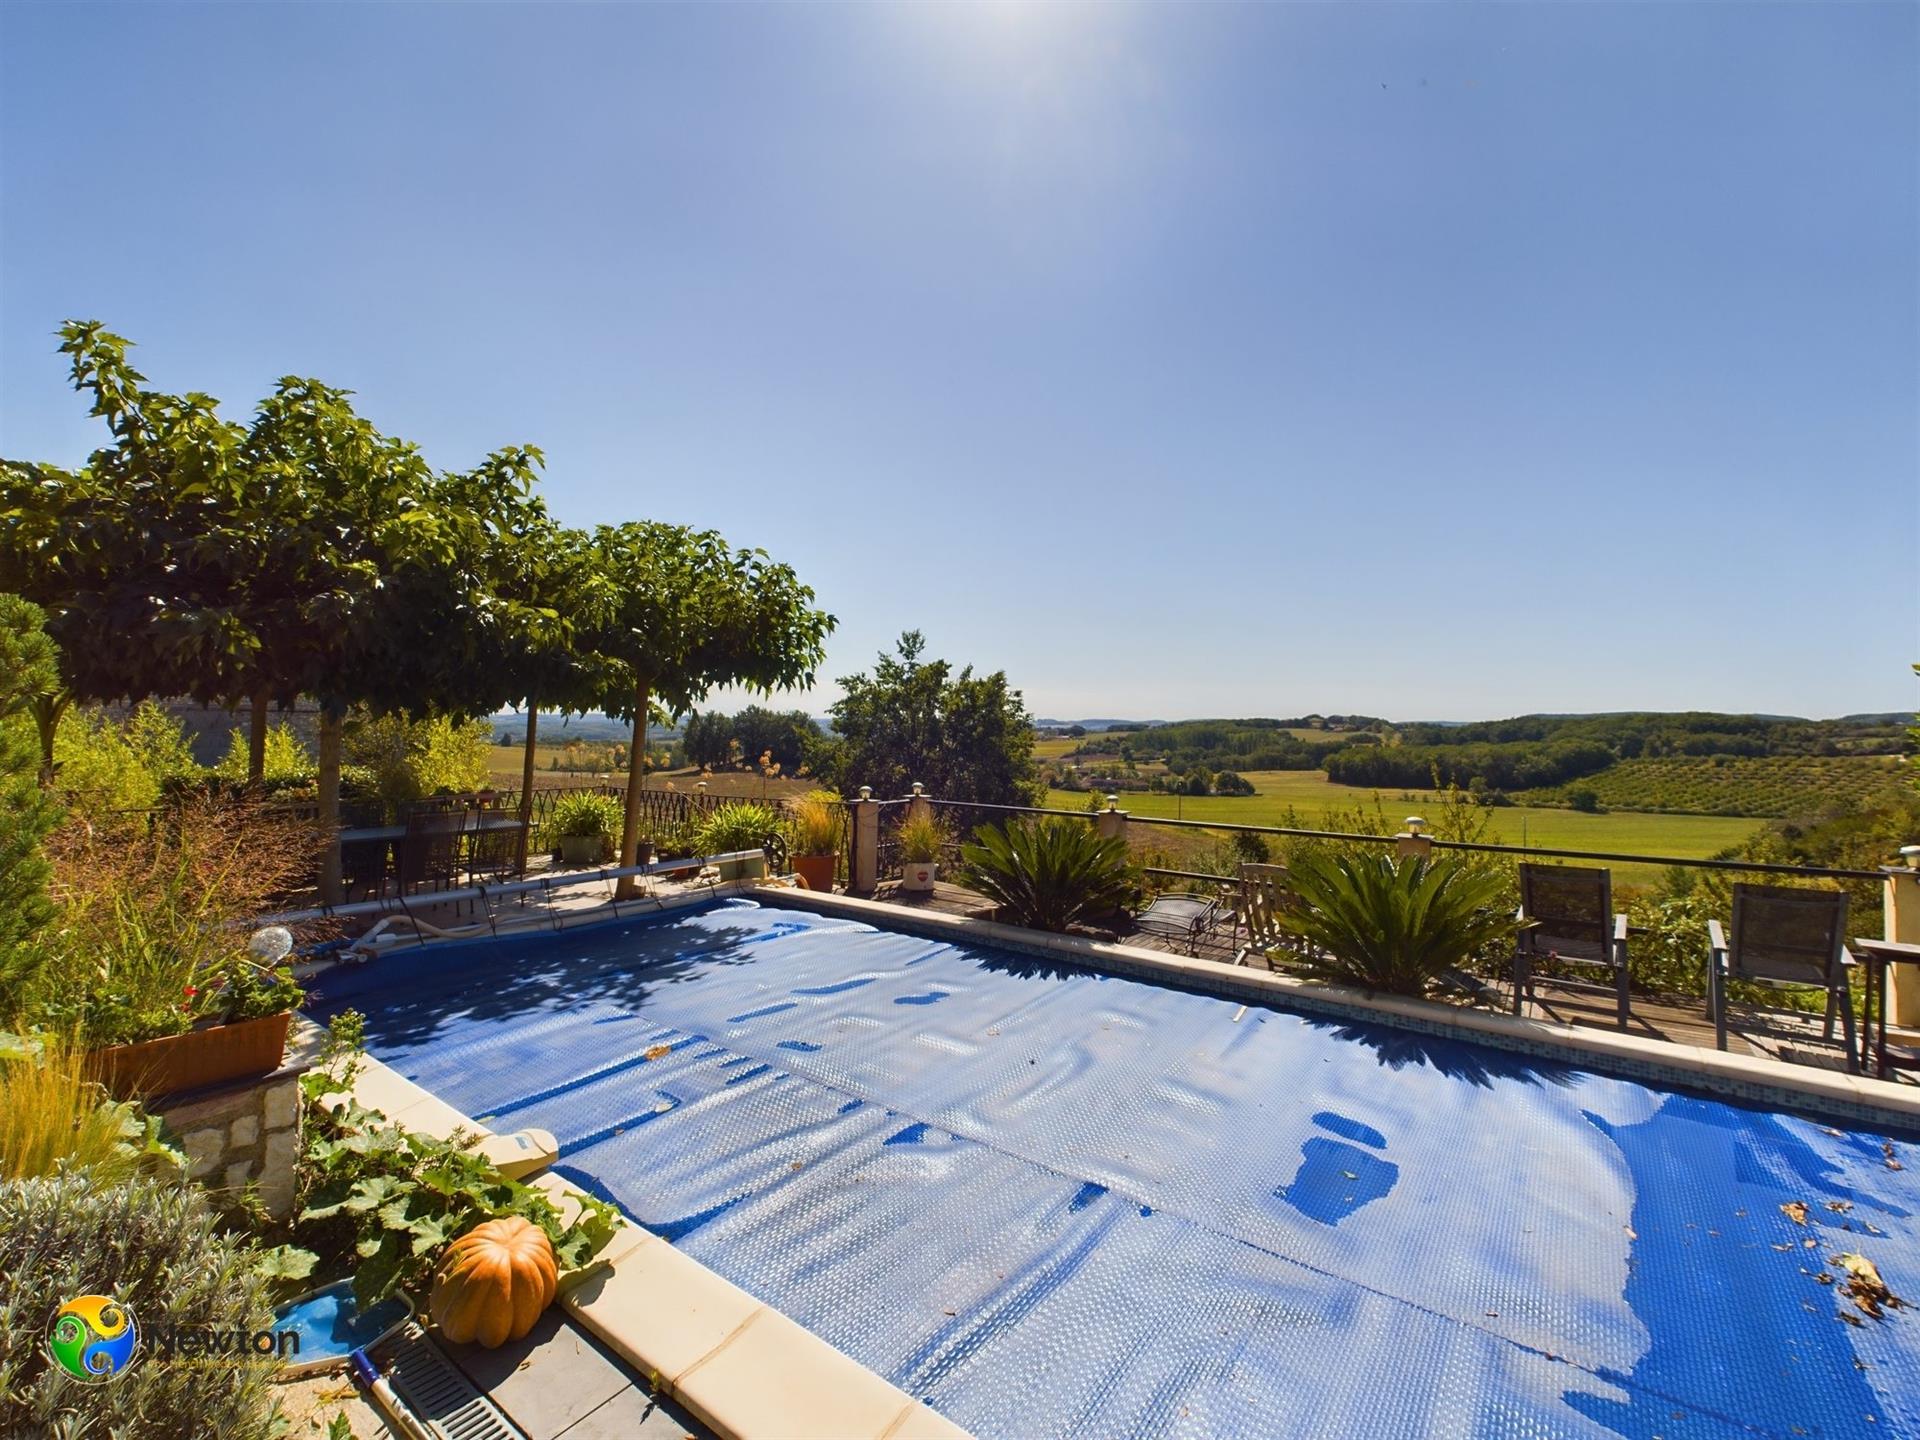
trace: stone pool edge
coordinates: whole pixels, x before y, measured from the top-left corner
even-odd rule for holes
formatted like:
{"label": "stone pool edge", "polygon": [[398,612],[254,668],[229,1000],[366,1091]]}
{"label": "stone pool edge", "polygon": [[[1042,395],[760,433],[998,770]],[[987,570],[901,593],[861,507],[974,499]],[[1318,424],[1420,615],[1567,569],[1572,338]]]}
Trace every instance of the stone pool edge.
{"label": "stone pool edge", "polygon": [[1486,1044],[1504,1050],[1592,1066],[1637,1080],[1695,1088],[1773,1108],[1812,1109],[1828,1117],[1911,1130],[1920,1129],[1920,1088],[1876,1079],[1562,1023],[1365,992],[1321,981],[1083,937],[1030,930],[980,918],[917,910],[845,895],[786,888],[772,894],[758,892],[767,902],[865,921],[882,928],[1059,960],[1093,972],[1176,985],[1242,1001],[1385,1023],[1399,1028]]}

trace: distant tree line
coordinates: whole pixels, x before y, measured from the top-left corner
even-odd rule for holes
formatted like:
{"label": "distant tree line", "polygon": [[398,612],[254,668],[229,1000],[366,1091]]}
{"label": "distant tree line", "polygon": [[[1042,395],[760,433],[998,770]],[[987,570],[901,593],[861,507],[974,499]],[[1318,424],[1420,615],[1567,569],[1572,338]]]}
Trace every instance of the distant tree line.
{"label": "distant tree line", "polygon": [[1324,764],[1330,779],[1342,784],[1387,788],[1458,788],[1503,791],[1561,784],[1602,770],[1615,763],[1615,753],[1598,741],[1570,740],[1545,743],[1369,746],[1344,749],[1327,756]]}
{"label": "distant tree line", "polygon": [[810,716],[799,710],[781,712],[760,706],[750,706],[733,715],[716,712],[694,713],[686,722],[680,743],[687,763],[709,769],[761,769],[764,758],[789,776],[817,766],[822,734]]}
{"label": "distant tree line", "polygon": [[1297,729],[1322,729],[1328,717],[1312,717],[1312,725],[1305,720],[1245,719],[1188,721],[1088,737],[1079,748],[1082,753],[1113,754],[1135,763],[1164,760],[1169,769],[1185,775],[1194,770],[1303,770],[1319,768],[1325,757],[1350,745],[1377,745],[1378,733],[1362,728],[1329,732],[1326,739],[1306,739],[1291,732]]}

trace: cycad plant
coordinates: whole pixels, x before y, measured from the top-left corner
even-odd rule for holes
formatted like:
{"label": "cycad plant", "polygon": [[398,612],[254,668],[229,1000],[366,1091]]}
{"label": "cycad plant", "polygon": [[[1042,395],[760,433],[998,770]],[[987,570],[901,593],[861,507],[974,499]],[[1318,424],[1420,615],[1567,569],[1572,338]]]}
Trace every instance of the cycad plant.
{"label": "cycad plant", "polygon": [[1032,928],[1064,932],[1080,917],[1123,909],[1135,893],[1125,841],[1100,835],[1090,821],[1056,815],[1011,823],[1004,828],[989,824],[978,828],[972,842],[962,846],[963,883],[997,902],[1002,920]]}
{"label": "cycad plant", "polygon": [[1297,855],[1289,867],[1289,882],[1299,903],[1279,915],[1279,924],[1308,943],[1304,967],[1331,980],[1374,991],[1419,996],[1442,976],[1481,952],[1511,940],[1519,925],[1503,904],[1502,877],[1445,859],[1396,861],[1391,855],[1310,852]]}

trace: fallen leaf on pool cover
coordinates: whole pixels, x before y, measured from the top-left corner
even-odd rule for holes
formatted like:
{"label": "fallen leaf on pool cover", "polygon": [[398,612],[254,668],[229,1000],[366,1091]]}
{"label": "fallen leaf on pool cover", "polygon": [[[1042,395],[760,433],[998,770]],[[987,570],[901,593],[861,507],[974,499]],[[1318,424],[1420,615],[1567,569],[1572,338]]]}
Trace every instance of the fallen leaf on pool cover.
{"label": "fallen leaf on pool cover", "polygon": [[1798,1224],[1807,1225],[1808,1207],[1803,1201],[1794,1201],[1785,1203],[1779,1206],[1780,1211]]}
{"label": "fallen leaf on pool cover", "polygon": [[1844,1200],[1831,1200],[1826,1202],[1824,1208],[1835,1213],[1847,1213],[1853,1209],[1853,1202]]}
{"label": "fallen leaf on pool cover", "polygon": [[1849,1296],[1860,1310],[1872,1318],[1883,1318],[1885,1309],[1904,1308],[1905,1302],[1891,1292],[1873,1262],[1862,1254],[1848,1253],[1834,1257],[1834,1263],[1844,1268],[1850,1276],[1845,1288]]}
{"label": "fallen leaf on pool cover", "polygon": [[660,1059],[670,1054],[672,1050],[672,1045],[663,1043],[652,1046],[645,1053],[644,1058],[649,1061]]}

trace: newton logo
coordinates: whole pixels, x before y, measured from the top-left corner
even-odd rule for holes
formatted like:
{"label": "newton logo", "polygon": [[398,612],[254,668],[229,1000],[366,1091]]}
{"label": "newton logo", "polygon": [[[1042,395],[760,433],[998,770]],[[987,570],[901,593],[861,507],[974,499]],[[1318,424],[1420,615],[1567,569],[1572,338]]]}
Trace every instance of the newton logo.
{"label": "newton logo", "polygon": [[133,1359],[139,1336],[131,1311],[113,1297],[90,1293],[70,1299],[55,1312],[48,1330],[48,1350],[52,1360],[72,1378],[90,1382],[103,1382],[121,1374]]}

